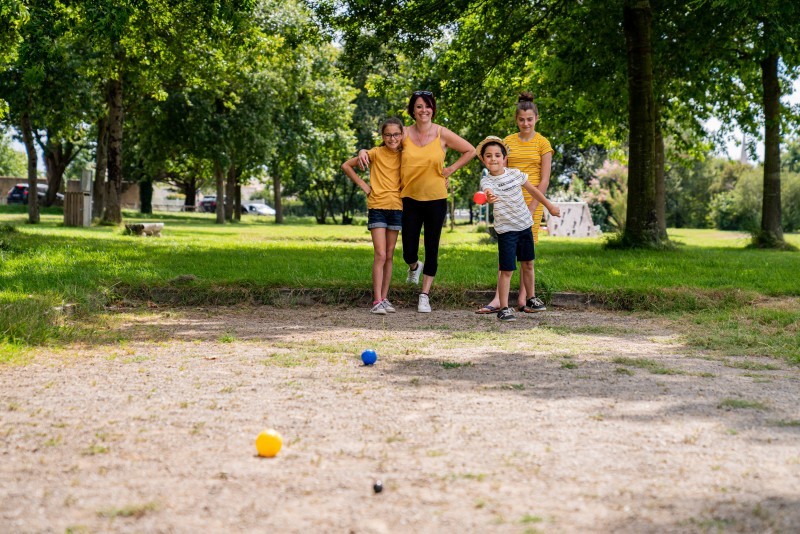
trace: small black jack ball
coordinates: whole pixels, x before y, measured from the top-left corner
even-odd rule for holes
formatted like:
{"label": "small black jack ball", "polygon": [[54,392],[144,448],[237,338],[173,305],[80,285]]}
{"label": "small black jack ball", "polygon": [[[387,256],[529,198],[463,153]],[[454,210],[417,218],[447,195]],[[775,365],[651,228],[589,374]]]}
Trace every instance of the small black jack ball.
{"label": "small black jack ball", "polygon": [[376,481],[373,487],[375,493],[381,493],[383,489],[383,486],[381,481]]}

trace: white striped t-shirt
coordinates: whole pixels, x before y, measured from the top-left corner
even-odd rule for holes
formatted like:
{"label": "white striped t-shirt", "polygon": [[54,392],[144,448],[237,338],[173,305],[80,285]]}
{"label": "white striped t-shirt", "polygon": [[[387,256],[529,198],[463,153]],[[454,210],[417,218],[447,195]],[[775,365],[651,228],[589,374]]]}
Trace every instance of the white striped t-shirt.
{"label": "white striped t-shirt", "polygon": [[481,179],[480,186],[481,190],[491,189],[497,199],[494,205],[494,229],[499,234],[514,231],[521,231],[529,228],[533,225],[533,220],[527,204],[524,200],[521,187],[528,179],[528,175],[514,168],[504,168],[504,173],[498,176],[488,174]]}

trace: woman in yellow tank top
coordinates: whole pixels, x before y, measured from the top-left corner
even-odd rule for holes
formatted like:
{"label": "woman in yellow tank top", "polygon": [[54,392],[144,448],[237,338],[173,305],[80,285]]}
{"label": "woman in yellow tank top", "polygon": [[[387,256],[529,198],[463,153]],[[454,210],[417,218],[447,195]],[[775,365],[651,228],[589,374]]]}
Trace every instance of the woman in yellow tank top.
{"label": "woman in yellow tank top", "polygon": [[[418,299],[418,312],[427,313],[431,311],[429,295],[438,267],[438,252],[441,233],[447,215],[447,180],[450,175],[465,165],[474,157],[475,149],[470,143],[448,129],[432,122],[436,113],[436,103],[433,94],[428,91],[416,91],[410,97],[407,110],[415,124],[405,129],[401,162],[401,194],[403,206],[402,229],[403,259],[409,266],[407,282],[417,284],[422,273],[422,289]],[[448,148],[461,153],[459,158],[449,166],[445,166],[445,156]],[[424,227],[425,262],[419,260],[419,238]],[[359,151],[359,159],[367,165],[364,151]]]}
{"label": "woman in yellow tank top", "polygon": [[[524,92],[519,95],[515,118],[520,132],[507,136],[504,140],[509,146],[510,150],[508,156],[507,167],[516,168],[528,174],[530,183],[544,194],[549,184],[550,178],[553,150],[549,141],[540,134],[536,132],[535,127],[539,119],[539,114],[531,93]],[[527,295],[522,285],[518,297],[518,310],[528,313],[545,311],[546,308],[542,300],[535,296],[535,283],[533,295]],[[538,245],[538,234],[542,216],[542,206],[538,205],[534,214],[534,224],[532,228],[534,243]],[[481,314],[496,313],[500,305],[499,297],[497,293],[491,302],[475,312]],[[523,195],[527,204],[532,200],[531,195],[523,189]]]}

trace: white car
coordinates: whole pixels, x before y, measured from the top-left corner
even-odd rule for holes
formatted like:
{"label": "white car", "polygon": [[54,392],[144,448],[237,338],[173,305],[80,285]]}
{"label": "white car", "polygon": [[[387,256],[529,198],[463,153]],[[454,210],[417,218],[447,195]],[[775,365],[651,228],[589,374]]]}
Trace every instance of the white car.
{"label": "white car", "polygon": [[243,207],[246,209],[247,213],[255,215],[273,216],[276,214],[275,210],[271,207],[265,204],[251,203],[252,204],[247,204]]}

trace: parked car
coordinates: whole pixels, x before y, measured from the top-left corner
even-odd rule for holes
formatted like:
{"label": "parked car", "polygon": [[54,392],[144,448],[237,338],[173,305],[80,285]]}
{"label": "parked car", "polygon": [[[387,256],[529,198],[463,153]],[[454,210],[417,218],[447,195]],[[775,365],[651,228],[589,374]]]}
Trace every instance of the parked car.
{"label": "parked car", "polygon": [[216,211],[216,204],[217,204],[215,195],[205,195],[201,201],[200,206],[202,212],[212,213]]}
{"label": "parked car", "polygon": [[[216,212],[217,200],[216,195],[205,195],[201,201],[200,206],[202,212],[212,213]],[[245,214],[249,213],[244,204],[241,208],[241,213]]]}
{"label": "parked car", "polygon": [[243,206],[243,213],[246,212],[250,214],[256,215],[269,216],[274,216],[276,212],[273,208],[265,204],[255,203],[251,203]]}
{"label": "parked car", "polygon": [[[26,183],[18,183],[9,191],[7,199],[7,204],[28,204],[29,185]],[[48,186],[47,184],[41,184],[37,183],[37,195],[40,203],[44,201],[47,192]],[[60,193],[56,193],[56,203],[63,203],[64,195]]]}

